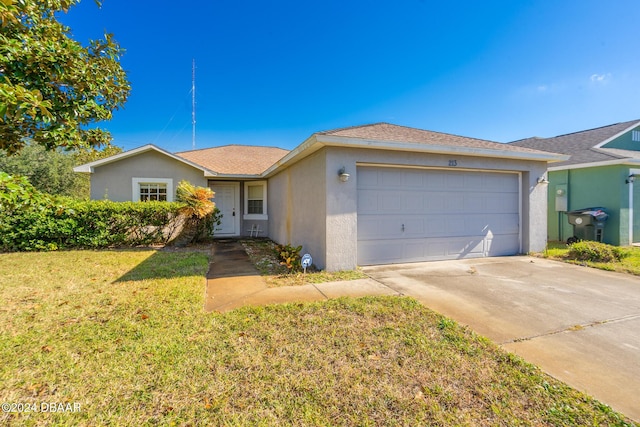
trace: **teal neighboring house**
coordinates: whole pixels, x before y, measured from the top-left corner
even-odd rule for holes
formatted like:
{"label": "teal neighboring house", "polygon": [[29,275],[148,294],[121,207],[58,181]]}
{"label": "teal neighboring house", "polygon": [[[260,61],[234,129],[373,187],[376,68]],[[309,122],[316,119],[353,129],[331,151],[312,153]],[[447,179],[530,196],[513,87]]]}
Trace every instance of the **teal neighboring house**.
{"label": "teal neighboring house", "polygon": [[511,145],[569,155],[569,160],[553,164],[548,170],[548,241],[564,241],[573,236],[573,227],[569,224],[566,212],[591,207],[604,207],[609,215],[605,227],[602,241],[614,245],[625,246],[640,242],[640,120],[636,120],[549,138],[534,137],[512,142]]}

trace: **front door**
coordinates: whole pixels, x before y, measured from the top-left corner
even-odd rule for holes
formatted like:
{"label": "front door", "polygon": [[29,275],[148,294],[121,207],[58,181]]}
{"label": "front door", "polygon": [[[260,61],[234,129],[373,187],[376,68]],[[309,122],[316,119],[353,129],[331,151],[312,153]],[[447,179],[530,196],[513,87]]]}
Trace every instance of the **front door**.
{"label": "front door", "polygon": [[210,186],[215,193],[214,200],[216,206],[222,215],[220,225],[214,225],[214,236],[232,236],[239,235],[239,209],[239,183],[213,183]]}

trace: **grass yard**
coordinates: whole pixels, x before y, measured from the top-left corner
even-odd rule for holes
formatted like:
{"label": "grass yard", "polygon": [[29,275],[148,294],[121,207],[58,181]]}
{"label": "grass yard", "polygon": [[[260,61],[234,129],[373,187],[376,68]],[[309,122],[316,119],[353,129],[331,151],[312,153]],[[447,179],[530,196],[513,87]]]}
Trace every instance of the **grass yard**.
{"label": "grass yard", "polygon": [[568,245],[562,242],[549,242],[546,250],[542,255],[547,258],[555,259],[576,264],[582,265],[609,271],[614,271],[636,275],[640,275],[640,247],[629,247],[624,250],[628,252],[628,256],[619,261],[605,262],[601,262],[581,261],[573,260],[568,257],[569,249]]}
{"label": "grass yard", "polygon": [[128,250],[0,254],[0,290],[3,296],[0,317],[0,402],[80,404],[79,413],[0,413],[1,425],[231,425],[316,425],[321,426],[438,425],[623,426],[632,424],[606,406],[541,373],[540,370],[408,298],[388,297],[332,300],[328,302],[239,309],[225,314],[203,312],[204,277],[208,262],[206,252],[180,251]]}
{"label": "grass yard", "polygon": [[240,241],[251,260],[263,277],[268,287],[293,286],[298,286],[311,283],[321,283],[335,281],[352,280],[366,278],[363,272],[359,270],[338,271],[336,272],[318,271],[313,268],[308,270],[304,278],[302,272],[297,272],[291,273],[285,266],[281,265],[277,258],[275,248],[276,244],[272,241],[268,239],[245,239]]}

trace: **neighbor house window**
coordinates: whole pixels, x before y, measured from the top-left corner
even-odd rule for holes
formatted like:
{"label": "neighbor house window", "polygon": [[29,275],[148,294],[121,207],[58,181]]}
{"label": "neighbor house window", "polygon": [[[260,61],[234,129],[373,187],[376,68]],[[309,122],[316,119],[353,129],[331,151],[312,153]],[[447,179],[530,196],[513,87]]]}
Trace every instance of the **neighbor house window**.
{"label": "neighbor house window", "polygon": [[157,178],[132,178],[132,201],[173,201],[173,179]]}
{"label": "neighbor house window", "polygon": [[245,212],[244,219],[267,219],[267,185],[266,181],[254,181],[250,182],[245,182],[244,190],[245,196]]}

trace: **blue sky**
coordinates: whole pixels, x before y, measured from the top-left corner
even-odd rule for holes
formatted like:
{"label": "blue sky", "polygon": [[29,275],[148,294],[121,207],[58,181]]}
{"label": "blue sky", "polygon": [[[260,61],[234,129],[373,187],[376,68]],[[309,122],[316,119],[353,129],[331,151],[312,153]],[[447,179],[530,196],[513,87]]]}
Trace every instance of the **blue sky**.
{"label": "blue sky", "polygon": [[162,0],[104,0],[100,10],[92,0],[85,0],[59,19],[71,28],[74,38],[84,42],[110,31],[126,51],[121,61],[130,78],[132,90],[127,106],[103,126],[112,132],[115,144],[128,150],[151,142],[171,151],[191,150],[191,91],[192,59],[196,61],[197,134],[196,148],[233,144],[269,145],[292,149],[316,131],[377,122],[385,122],[503,142],[534,136],[547,137],[640,118],[640,4],[637,0],[437,1],[432,0],[360,1],[218,0],[177,2]]}

